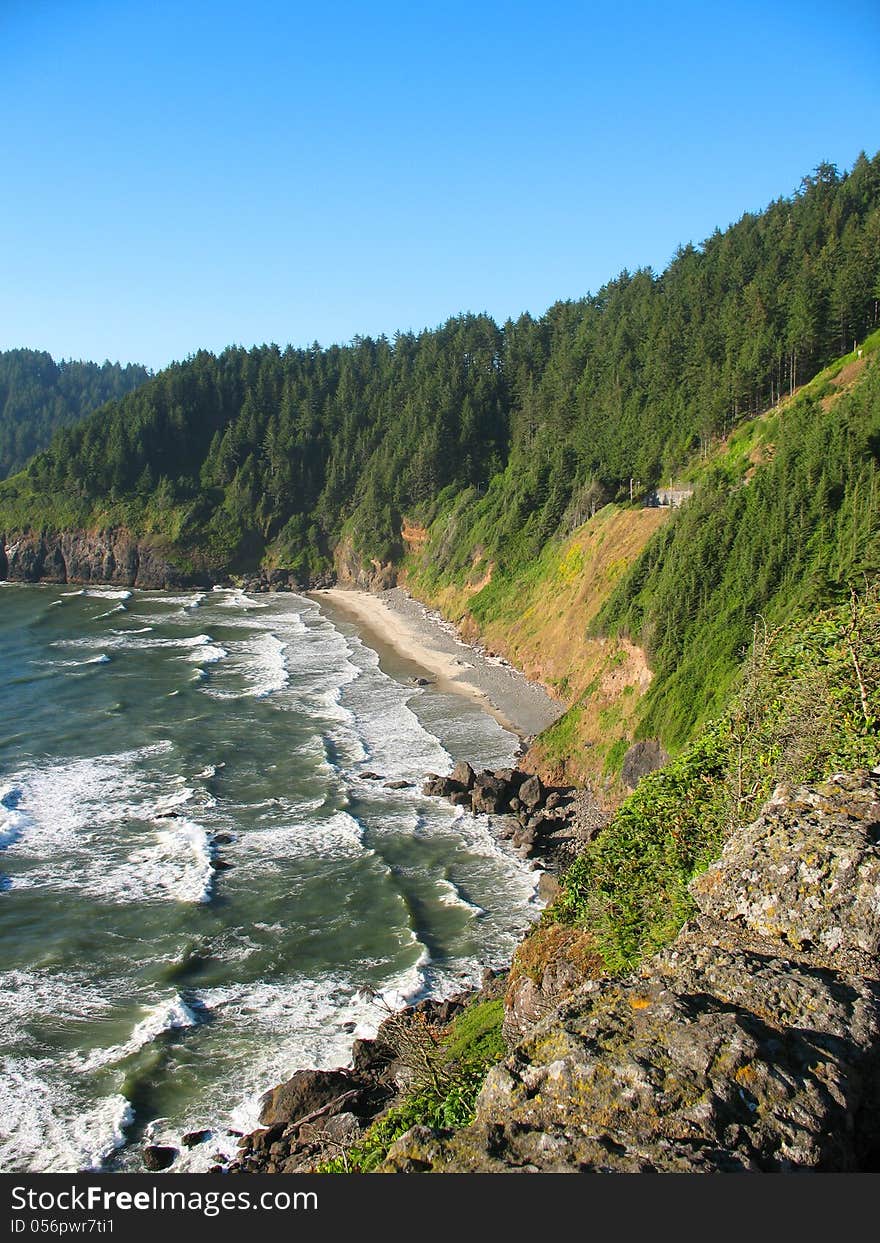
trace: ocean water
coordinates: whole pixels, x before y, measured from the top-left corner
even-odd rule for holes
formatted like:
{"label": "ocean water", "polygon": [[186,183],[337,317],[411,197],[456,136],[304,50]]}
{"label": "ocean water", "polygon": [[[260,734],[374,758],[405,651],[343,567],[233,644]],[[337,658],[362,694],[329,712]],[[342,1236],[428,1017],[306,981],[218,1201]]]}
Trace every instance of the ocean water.
{"label": "ocean water", "polygon": [[[257,1125],[260,1094],[301,1067],[345,1065],[355,1036],[372,1034],[387,1011],[427,993],[449,994],[478,979],[484,966],[502,963],[535,913],[534,874],[492,838],[485,821],[419,794],[425,771],[447,772],[459,757],[493,766],[511,762],[518,741],[475,704],[410,682],[417,669],[390,653],[376,654],[347,621],[331,621],[313,601],[293,595],[247,596],[234,590],[181,594],[5,585],[0,592],[0,1171],[138,1170],[145,1141],[175,1144],[187,1130],[212,1128],[211,1141],[183,1153],[173,1169],[203,1169],[236,1148],[235,1134]],[[417,782],[416,788],[389,790],[363,774]]]}

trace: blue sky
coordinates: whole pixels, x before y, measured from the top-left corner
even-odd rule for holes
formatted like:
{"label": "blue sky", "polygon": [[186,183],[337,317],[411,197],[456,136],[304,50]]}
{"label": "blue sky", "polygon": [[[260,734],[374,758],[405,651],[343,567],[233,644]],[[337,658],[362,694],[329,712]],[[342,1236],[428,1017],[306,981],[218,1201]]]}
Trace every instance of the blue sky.
{"label": "blue sky", "polygon": [[297,0],[139,0],[0,0],[0,348],[28,345],[62,356],[144,362],[155,369],[200,349],[271,341],[301,345],[431,326],[460,311],[487,311],[501,320],[594,290],[624,267],[665,267],[678,243],[694,240],[792,190],[823,159],[848,168],[860,152],[880,149],[880,4],[876,0],[735,2],[516,3],[301,3]]}

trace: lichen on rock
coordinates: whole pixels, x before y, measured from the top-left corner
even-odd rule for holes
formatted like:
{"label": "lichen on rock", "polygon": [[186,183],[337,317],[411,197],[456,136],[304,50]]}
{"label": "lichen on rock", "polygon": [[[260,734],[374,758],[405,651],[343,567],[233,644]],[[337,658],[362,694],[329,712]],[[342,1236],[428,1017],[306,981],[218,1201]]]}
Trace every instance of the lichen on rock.
{"label": "lichen on rock", "polygon": [[880,773],[860,771],[811,787],[777,791],[755,822],[733,833],[719,862],[692,885],[700,912],[669,946],[625,979],[590,979],[528,1031],[507,1060],[491,1070],[479,1096],[474,1124],[454,1134],[412,1132],[395,1142],[383,1167],[385,1171],[487,1172],[864,1170],[877,1168],[880,1151],[880,983],[877,972]]}

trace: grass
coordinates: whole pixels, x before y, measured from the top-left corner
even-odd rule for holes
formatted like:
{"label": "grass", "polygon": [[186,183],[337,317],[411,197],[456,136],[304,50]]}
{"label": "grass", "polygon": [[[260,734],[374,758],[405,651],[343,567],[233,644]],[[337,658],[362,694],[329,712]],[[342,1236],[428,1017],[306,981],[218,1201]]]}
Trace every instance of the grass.
{"label": "grass", "polygon": [[730,707],[668,765],[644,778],[603,831],[570,868],[551,916],[589,933],[608,973],[624,973],[672,939],[694,909],[687,885],[717,857],[731,824],[750,820],[778,782],[818,779],[832,771],[874,765],[880,753],[880,607],[876,582],[840,604],[768,634],[759,629]]}
{"label": "grass", "polygon": [[473,1120],[477,1097],[489,1068],[505,1057],[506,1050],[501,1031],[504,1012],[502,999],[474,1003],[455,1018],[443,1035],[436,1049],[436,1074],[431,1085],[418,1087],[403,1101],[374,1121],[361,1140],[339,1156],[320,1164],[318,1173],[371,1173],[382,1163],[391,1145],[411,1128],[420,1125],[443,1131],[455,1130],[467,1125]]}

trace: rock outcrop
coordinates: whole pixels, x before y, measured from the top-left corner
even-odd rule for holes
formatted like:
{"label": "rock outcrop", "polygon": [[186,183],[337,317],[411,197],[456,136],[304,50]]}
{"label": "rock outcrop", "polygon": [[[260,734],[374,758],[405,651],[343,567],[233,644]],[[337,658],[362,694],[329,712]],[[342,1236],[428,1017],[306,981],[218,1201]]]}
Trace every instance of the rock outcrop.
{"label": "rock outcrop", "polygon": [[344,538],[333,551],[335,579],[342,585],[377,593],[395,587],[397,582],[397,571],[392,563],[371,559],[366,563],[355,553],[350,540]]}
{"label": "rock outcrop", "polygon": [[501,817],[496,823],[498,836],[509,840],[523,858],[540,858],[545,866],[556,872],[563,870],[605,822],[605,818],[588,791],[567,787],[545,787],[539,776],[516,769],[485,770],[477,774],[467,762],[460,762],[449,776],[427,775],[422,791],[426,796],[444,798],[477,814]]}
{"label": "rock outcrop", "polygon": [[880,1166],[880,985],[877,954],[880,904],[880,770],[836,777],[818,786],[778,791],[754,823],[731,834],[720,861],[691,885],[699,911],[671,945],[626,979],[589,979],[529,1030],[508,1059],[491,1070],[480,1095],[474,1124],[453,1135],[415,1128],[391,1146],[384,1171],[492,1172],[877,1170]]}
{"label": "rock outcrop", "polygon": [[157,544],[135,537],[122,527],[93,531],[74,531],[13,534],[0,534],[0,579],[25,582],[92,583],[144,588],[192,587],[210,585],[213,580],[210,574],[185,571],[173,564],[169,557]]}
{"label": "rock outcrop", "polygon": [[380,1025],[375,1040],[359,1039],[354,1042],[350,1067],[329,1070],[302,1069],[263,1096],[259,1128],[239,1140],[239,1156],[228,1167],[230,1173],[310,1173],[322,1162],[336,1157],[363,1136],[366,1127],[412,1087],[412,1058],[407,1056],[408,1032],[417,1027],[444,1028],[470,1003],[497,998],[504,992],[505,977],[487,970],[480,990],[469,990],[441,1001],[429,998],[393,1014]]}
{"label": "rock outcrop", "polygon": [[647,739],[635,743],[626,751],[621,768],[621,781],[629,790],[634,790],[643,777],[666,764],[670,757],[659,741],[654,739]]}

